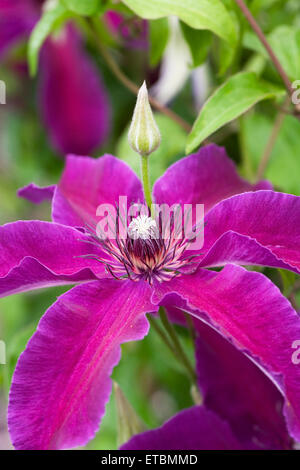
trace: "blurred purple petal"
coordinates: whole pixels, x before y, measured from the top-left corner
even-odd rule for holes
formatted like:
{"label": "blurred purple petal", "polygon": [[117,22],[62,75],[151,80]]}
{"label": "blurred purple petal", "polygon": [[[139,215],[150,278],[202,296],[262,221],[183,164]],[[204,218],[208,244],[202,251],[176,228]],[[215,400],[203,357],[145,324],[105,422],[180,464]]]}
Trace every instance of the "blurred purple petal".
{"label": "blurred purple petal", "polygon": [[19,41],[27,37],[38,19],[39,15],[36,3],[32,0],[0,0],[0,56]]}
{"label": "blurred purple petal", "polygon": [[[264,264],[272,266],[283,267],[300,271],[300,254],[299,250],[300,240],[300,197],[271,191],[261,191],[256,193],[240,194],[221,202],[211,210],[205,219],[205,241],[203,252],[212,259],[203,260],[203,265],[219,265],[226,261],[236,262],[240,264]],[[230,235],[225,235],[228,231],[236,232]],[[214,253],[209,253],[211,247]],[[223,241],[218,240],[223,236]],[[236,235],[240,233],[243,237]],[[214,246],[215,242],[218,247]]]}
{"label": "blurred purple petal", "polygon": [[45,201],[52,201],[53,196],[56,185],[47,186],[45,187],[41,187],[33,183],[30,183],[30,184],[24,187],[19,189],[17,193],[19,197],[21,197],[35,204],[39,204]]}
{"label": "blurred purple petal", "polygon": [[121,353],[120,345],[125,342],[141,339],[148,333],[148,323],[144,314],[154,309],[150,302],[150,286],[146,283],[136,283],[134,289],[130,281],[121,283],[114,280],[102,280],[76,287],[60,297],[48,310],[40,322],[36,333],[29,342],[25,351],[20,357],[12,381],[8,414],[8,423],[12,441],[16,449],[56,449],[67,448],[83,445],[96,434],[111,391],[111,381],[110,376],[114,366],[119,362]]}
{"label": "blurred purple petal", "polygon": [[120,450],[237,450],[241,449],[239,442],[234,436],[228,424],[220,418],[213,412],[203,407],[195,407],[197,406],[182,411],[173,417],[161,427],[135,436],[122,446]]}
{"label": "blurred purple petal", "polygon": [[70,27],[66,27],[58,36],[47,40],[42,52],[40,70],[40,107],[42,116],[49,133],[53,146],[62,154],[72,153],[82,155],[91,153],[104,142],[108,134],[110,126],[110,108],[107,94],[100,78],[99,72],[83,49],[79,35]]}
{"label": "blurred purple petal", "polygon": [[148,22],[137,17],[135,18],[131,17],[127,22],[125,17],[120,13],[116,11],[111,10],[104,13],[104,19],[108,27],[113,35],[117,36],[126,47],[134,49],[146,49],[148,46]]}

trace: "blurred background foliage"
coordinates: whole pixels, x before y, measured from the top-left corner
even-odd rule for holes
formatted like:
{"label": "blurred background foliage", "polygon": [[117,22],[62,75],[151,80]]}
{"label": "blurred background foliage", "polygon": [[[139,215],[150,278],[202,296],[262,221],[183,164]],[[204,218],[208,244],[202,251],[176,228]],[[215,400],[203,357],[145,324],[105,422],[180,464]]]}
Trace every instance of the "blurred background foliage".
{"label": "blurred background foliage", "polygon": [[[226,147],[229,154],[236,162],[242,175],[254,181],[276,119],[283,105],[284,90],[281,80],[257,38],[249,27],[233,0],[224,0],[223,3],[232,19],[238,38],[233,45],[224,41],[210,30],[192,28],[183,14],[180,29],[186,52],[185,76],[180,78],[175,65],[172,79],[166,91],[167,99],[166,104],[192,126],[202,108],[218,116],[223,102],[212,103],[206,99],[238,72],[254,72],[256,78],[276,89],[271,100],[255,99],[250,107],[241,110],[224,124],[218,125],[216,130],[208,139]],[[47,131],[38,112],[38,89],[39,71],[33,79],[28,74],[16,72],[15,63],[26,64],[27,42],[21,40],[6,54],[0,56],[0,79],[6,82],[6,105],[0,105],[0,224],[20,219],[34,219],[51,220],[49,203],[35,206],[17,197],[17,189],[33,181],[40,185],[54,184],[59,180],[64,164],[64,156],[52,148]],[[123,345],[127,357],[115,368],[113,376],[136,411],[149,428],[157,426],[182,408],[192,405],[187,377],[155,332],[151,331],[145,341]],[[172,24],[165,18],[151,17],[151,7],[143,15],[144,2],[138,0],[114,2],[104,1],[95,2],[98,16],[112,9],[122,15],[121,25],[113,33],[104,21],[100,20],[97,34],[124,73],[139,86],[145,78],[150,87],[162,78],[165,61],[170,68]],[[42,314],[66,288],[63,287],[20,294],[0,300],[0,338],[7,344],[7,366],[0,365],[0,448],[8,446],[4,416],[10,381],[17,359],[33,332]],[[109,97],[112,116],[109,136],[93,153],[94,157],[110,152],[125,161],[138,173],[139,161],[127,142],[127,133],[136,97],[116,77],[90,37],[85,36],[85,28],[79,15],[72,19],[84,35],[86,52],[96,65],[102,78]],[[252,0],[246,2],[272,45],[291,81],[300,79],[300,0]],[[300,195],[300,122],[291,109],[285,114],[264,175],[278,190]],[[156,117],[162,136],[162,145],[150,158],[152,183],[175,161],[185,155],[187,132],[169,117],[157,111]],[[116,411],[113,394],[99,433],[87,447],[94,449],[116,449]],[[291,278],[268,269],[266,273],[300,306],[299,290],[294,290],[295,276]],[[138,20],[137,26],[130,31],[131,39],[139,40],[141,28],[146,30],[146,47],[130,47],[122,34],[121,27],[131,25]],[[186,330],[178,328],[179,333],[189,355],[193,361],[192,342]],[[73,11],[90,2],[62,1]],[[182,57],[178,48],[177,67],[182,68]],[[202,123],[202,128],[197,129],[197,138],[204,128]],[[237,93],[237,86],[230,93]],[[139,19],[137,12],[145,19]],[[174,15],[180,14],[175,8]]]}

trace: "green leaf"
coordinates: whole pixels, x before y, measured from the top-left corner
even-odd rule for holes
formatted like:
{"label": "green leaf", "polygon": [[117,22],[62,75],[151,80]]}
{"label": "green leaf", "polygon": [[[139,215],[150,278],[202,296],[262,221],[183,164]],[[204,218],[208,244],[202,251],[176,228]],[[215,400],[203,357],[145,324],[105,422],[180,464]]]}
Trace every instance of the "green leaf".
{"label": "green leaf", "polygon": [[255,74],[259,76],[262,74],[266,64],[266,58],[257,53],[252,55],[247,62],[244,67],[244,71],[257,73]]}
{"label": "green leaf", "polygon": [[[276,28],[267,37],[268,41],[286,72],[291,80],[299,79],[300,75],[300,29],[290,26],[284,25]],[[262,55],[270,60],[269,55],[255,34],[248,31],[243,38],[243,43],[244,47],[262,54]]]}
{"label": "green leaf", "polygon": [[66,19],[68,19],[71,15],[69,11],[63,5],[59,4],[54,8],[50,10],[45,11],[38,23],[36,25],[31,34],[28,45],[28,59],[30,74],[32,76],[36,75],[38,63],[38,58],[40,50],[44,42],[50,33],[55,29],[62,25]]}
{"label": "green leaf", "polygon": [[278,58],[281,64],[287,73],[290,79],[294,80],[299,79],[300,75],[300,30],[292,27],[284,25],[277,28],[271,33],[268,37],[270,44]]}
{"label": "green leaf", "polygon": [[231,44],[235,44],[237,40],[236,31],[231,16],[220,0],[157,0],[122,0],[128,7],[141,17],[147,19],[155,19],[167,16],[174,15],[193,28],[198,29],[206,29],[211,31]]}
{"label": "green leaf", "polygon": [[223,126],[243,114],[258,102],[268,98],[272,98],[285,94],[284,90],[264,81],[260,80],[254,73],[250,72],[240,73],[231,77],[228,81],[215,91],[215,93],[207,100],[193,126],[192,130],[188,137],[187,142],[186,152],[189,153],[202,143],[206,138]]}
{"label": "green leaf", "polygon": [[[300,195],[300,182],[299,178],[300,170],[299,147],[300,122],[296,117],[286,115],[279,134],[273,148],[268,166],[265,172],[265,177],[269,180],[281,191]],[[256,112],[248,115],[243,118],[243,137],[248,156],[255,169],[257,169],[261,157],[265,149],[274,124],[274,120],[260,113]]]}
{"label": "green leaf", "polygon": [[[160,147],[154,152],[153,152],[149,158],[151,183],[161,176],[171,163],[172,164],[176,159],[176,157],[183,157],[186,138],[186,134],[179,125],[166,116],[156,113],[155,115],[155,119],[160,131],[162,139]],[[132,150],[128,142],[128,128],[126,128],[119,141],[117,146],[116,153],[118,157],[127,162],[136,173],[140,177],[140,159],[137,153]]]}
{"label": "green leaf", "polygon": [[282,269],[278,269],[279,273],[280,273],[283,287],[283,295],[287,297],[289,296],[295,283],[296,278],[296,274],[293,272]]}
{"label": "green leaf", "polygon": [[7,363],[6,372],[7,374],[6,379],[6,383],[8,389],[11,381],[15,368],[17,361],[21,354],[25,349],[28,342],[30,338],[34,333],[36,329],[36,321],[16,333],[7,346],[7,355],[6,359]]}
{"label": "green leaf", "polygon": [[80,15],[87,16],[94,15],[100,9],[101,5],[101,0],[63,0],[63,2],[68,9],[75,13]]}
{"label": "green leaf", "polygon": [[196,67],[200,65],[205,61],[210,47],[212,42],[212,35],[210,31],[202,30],[197,30],[192,28],[186,24],[180,21],[181,28],[185,39],[189,47],[193,61],[193,67]]}
{"label": "green leaf", "polygon": [[150,65],[153,66],[157,65],[161,58],[167,44],[169,33],[168,20],[165,18],[161,18],[156,20],[152,20],[149,24],[150,34]]}

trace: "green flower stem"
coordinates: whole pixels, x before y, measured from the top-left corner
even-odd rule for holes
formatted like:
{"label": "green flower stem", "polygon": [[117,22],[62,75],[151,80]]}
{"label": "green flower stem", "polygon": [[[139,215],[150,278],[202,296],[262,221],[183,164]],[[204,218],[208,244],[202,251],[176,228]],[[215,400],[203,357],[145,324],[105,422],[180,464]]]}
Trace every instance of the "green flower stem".
{"label": "green flower stem", "polygon": [[239,120],[240,127],[239,138],[239,142],[242,160],[242,164],[243,176],[245,176],[249,181],[253,183],[255,180],[255,175],[254,170],[252,166],[252,163],[251,158],[249,154],[248,148],[245,137],[245,119],[243,115]]}
{"label": "green flower stem", "polygon": [[287,90],[289,95],[292,96],[294,90],[291,82],[288,76],[278,58],[267,40],[265,35],[259,25],[256,21],[251,12],[243,0],[235,0],[235,2],[238,6],[242,12],[251,27],[266,50],[273,64],[280,76]]}
{"label": "green flower stem", "polygon": [[197,383],[197,378],[194,369],[182,347],[177,335],[176,331],[173,325],[169,321],[164,309],[160,306],[159,313],[162,322],[172,341],[174,347],[178,356],[188,372],[191,379],[193,383]]}
{"label": "green flower stem", "polygon": [[[157,322],[156,319],[149,315],[148,319],[151,326],[158,334],[164,343],[172,353],[177,360],[181,362],[181,363],[187,371],[188,375],[192,380],[192,384],[190,390],[191,396],[195,405],[202,405],[202,397],[197,385],[196,380],[196,375],[177,338],[177,342],[179,343],[179,348],[175,345],[173,341],[171,341],[164,331]],[[175,334],[176,336],[176,332],[174,329]]]}
{"label": "green flower stem", "polygon": [[149,314],[148,319],[150,324],[155,330],[158,334],[164,343],[167,347],[172,353],[176,358],[176,359],[180,360],[180,358],[179,358],[176,350],[173,345],[164,331],[157,322],[155,318],[150,315]]}
{"label": "green flower stem", "polygon": [[148,157],[145,156],[141,156],[141,171],[143,188],[146,202],[149,208],[151,209],[152,205],[151,186],[150,184],[149,171]]}

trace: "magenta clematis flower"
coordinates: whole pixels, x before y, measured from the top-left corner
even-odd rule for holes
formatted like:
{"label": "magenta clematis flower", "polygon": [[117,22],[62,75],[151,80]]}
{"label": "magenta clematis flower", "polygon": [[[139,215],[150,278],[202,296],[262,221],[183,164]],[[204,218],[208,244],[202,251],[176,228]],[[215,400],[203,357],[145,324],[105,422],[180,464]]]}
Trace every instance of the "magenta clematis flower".
{"label": "magenta clematis flower", "polygon": [[[64,155],[67,153],[82,154],[93,152],[107,138],[110,126],[110,108],[107,94],[99,75],[98,71],[83,49],[80,36],[69,24],[61,31],[59,35],[48,39],[43,47],[40,64],[39,91],[39,107],[42,118],[48,131],[52,145],[59,152]],[[7,0],[0,0],[0,57],[19,41],[28,37],[32,29],[39,18],[42,1],[34,0],[18,0],[12,5]]]}
{"label": "magenta clematis flower", "polygon": [[137,49],[145,49],[149,46],[148,39],[148,24],[146,20],[142,20],[138,18],[133,18],[129,21],[126,21],[123,15],[116,11],[110,10],[105,13],[104,17],[106,24],[114,36],[121,36],[121,42],[126,46],[130,48]]}
{"label": "magenta clematis flower", "polygon": [[182,411],[168,421],[161,427],[135,436],[122,446],[120,450],[241,450],[242,448],[239,442],[233,433],[229,425],[215,413],[203,407],[196,406]]}
{"label": "magenta clematis flower", "polygon": [[38,18],[37,8],[37,2],[33,0],[14,0],[13,2],[10,0],[0,0],[0,59],[7,50],[21,40],[27,37]]}
{"label": "magenta clematis flower", "polygon": [[[110,373],[120,358],[120,343],[144,338],[148,331],[147,313],[155,313],[159,307],[186,311],[198,320],[201,340],[213,346],[216,356],[208,351],[205,356],[214,368],[225,369],[225,390],[235,390],[236,402],[218,392],[222,386],[210,367],[206,368],[198,361],[199,380],[204,393],[206,411],[196,411],[202,423],[200,429],[205,430],[209,420],[227,420],[222,429],[230,427],[232,440],[229,446],[241,445],[247,448],[249,439],[253,443],[251,425],[260,427],[255,438],[262,440],[264,429],[268,431],[264,447],[283,446],[287,438],[276,433],[280,422],[285,430],[284,420],[276,421],[273,403],[284,400],[283,413],[290,437],[300,440],[300,368],[293,360],[294,345],[300,338],[300,318],[274,284],[261,273],[246,270],[242,265],[262,265],[300,271],[299,238],[300,197],[274,192],[265,181],[254,187],[238,176],[232,163],[221,148],[211,145],[177,162],[154,184],[153,197],[157,204],[203,203],[206,209],[205,242],[191,268],[190,250],[182,250],[184,242],[138,237],[110,242],[84,229],[85,224],[98,224],[97,208],[101,203],[115,205],[122,194],[130,203],[143,200],[141,183],[129,167],[114,157],[107,155],[98,159],[68,157],[62,178],[56,189],[31,186],[22,190],[22,195],[33,201],[51,198],[53,222],[21,221],[5,225],[0,230],[0,294],[4,295],[59,284],[79,284],[57,299],[41,319],[37,330],[20,357],[13,377],[9,400],[8,421],[12,442],[17,449],[61,449],[85,444],[97,432],[111,389]],[[270,404],[261,399],[255,401],[255,386],[259,391],[258,397],[270,396]],[[223,348],[229,348],[235,360],[223,356]],[[243,422],[241,438],[237,443],[236,431]],[[151,225],[149,221],[141,227],[147,231]],[[215,271],[207,268],[225,266],[222,270]],[[208,437],[203,446],[211,446]],[[244,399],[242,392],[253,385],[247,392]]]}

